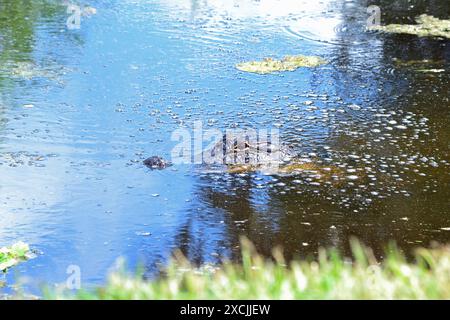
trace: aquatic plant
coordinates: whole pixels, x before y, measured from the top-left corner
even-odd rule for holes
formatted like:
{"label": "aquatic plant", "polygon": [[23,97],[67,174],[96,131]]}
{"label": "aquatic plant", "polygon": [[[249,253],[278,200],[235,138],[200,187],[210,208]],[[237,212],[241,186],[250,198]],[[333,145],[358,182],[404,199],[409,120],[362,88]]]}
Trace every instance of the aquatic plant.
{"label": "aquatic plant", "polygon": [[27,260],[32,257],[31,251],[27,243],[22,242],[18,242],[9,247],[4,247],[0,248],[0,272],[4,272],[11,267],[23,261]]}
{"label": "aquatic plant", "polygon": [[290,263],[285,262],[280,250],[274,250],[274,260],[264,260],[247,241],[243,241],[242,263],[236,264],[226,263],[219,268],[211,267],[193,268],[179,253],[165,272],[165,276],[151,281],[145,281],[139,276],[127,274],[123,271],[111,274],[105,286],[94,291],[81,291],[74,295],[57,292],[53,289],[47,292],[46,298],[53,299],[446,299],[450,298],[450,248],[422,249],[417,250],[415,262],[408,262],[399,250],[392,246],[388,249],[383,262],[377,262],[371,251],[353,239],[352,244],[353,259],[345,259],[335,250],[320,249],[317,259],[297,260]]}
{"label": "aquatic plant", "polygon": [[434,37],[450,38],[450,19],[444,20],[425,14],[423,14],[416,18],[417,24],[413,25],[407,24],[391,24],[383,26],[382,25],[369,27],[369,30],[382,31],[382,32],[393,33],[408,34],[415,35],[421,37],[425,37],[429,36]]}
{"label": "aquatic plant", "polygon": [[316,56],[311,56],[297,55],[295,56],[287,56],[280,60],[275,60],[271,58],[266,58],[262,61],[253,61],[241,63],[237,64],[236,67],[238,70],[246,72],[262,74],[266,74],[283,71],[293,71],[301,67],[315,67],[328,63],[323,59]]}
{"label": "aquatic plant", "polygon": [[0,64],[0,76],[6,77],[18,80],[34,80],[38,78],[59,83],[59,85],[63,83],[61,79],[63,75],[67,73],[69,69],[54,63],[48,63],[44,65],[39,65],[33,62],[29,61],[20,61],[16,62],[8,62],[4,64]]}

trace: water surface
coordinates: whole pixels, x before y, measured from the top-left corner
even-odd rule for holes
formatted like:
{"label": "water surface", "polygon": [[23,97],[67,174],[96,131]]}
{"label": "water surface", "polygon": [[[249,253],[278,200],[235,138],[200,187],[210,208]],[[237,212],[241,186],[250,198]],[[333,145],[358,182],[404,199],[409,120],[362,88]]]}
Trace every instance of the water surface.
{"label": "water surface", "polygon": [[[417,15],[425,12],[447,20],[449,8],[446,0],[412,6],[402,2],[330,1],[206,1],[159,0],[95,1],[87,3],[97,9],[97,15],[82,18],[80,30],[66,29],[67,11],[62,1],[23,1],[1,0],[0,5],[0,246],[23,240],[40,252],[36,258],[8,273],[8,283],[18,276],[29,277],[30,286],[64,282],[69,264],[81,267],[83,286],[101,282],[117,257],[124,256],[132,267],[141,262],[151,276],[178,247],[195,263],[217,263],[225,259],[239,260],[239,236],[246,235],[261,253],[269,256],[273,247],[280,244],[288,258],[314,255],[319,247],[336,247],[347,254],[349,237],[356,236],[381,255],[383,247],[393,239],[405,251],[434,242],[447,243],[450,237],[449,205],[449,40],[365,32],[368,4],[378,4],[382,9],[384,23],[412,23]],[[209,173],[194,165],[178,165],[162,171],[150,171],[141,162],[150,155],[169,157],[176,142],[171,141],[171,133],[178,128],[192,129],[194,121],[202,121],[205,128],[232,128],[279,129],[284,143],[292,145],[299,157],[317,159],[345,173],[338,185],[312,174],[284,175]],[[318,55],[331,62],[323,67],[263,76],[243,73],[234,68],[236,63],[268,57],[280,58],[288,54]],[[352,180],[345,177],[357,174],[363,178]]]}

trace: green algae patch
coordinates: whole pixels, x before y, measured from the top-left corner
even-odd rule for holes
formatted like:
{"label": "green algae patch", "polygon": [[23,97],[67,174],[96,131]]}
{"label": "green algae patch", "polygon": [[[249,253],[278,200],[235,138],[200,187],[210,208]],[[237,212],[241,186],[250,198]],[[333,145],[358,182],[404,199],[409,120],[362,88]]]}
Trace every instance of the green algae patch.
{"label": "green algae patch", "polygon": [[20,61],[16,62],[9,62],[0,65],[0,76],[2,76],[21,81],[25,80],[26,81],[41,79],[58,83],[59,84],[63,84],[62,77],[70,71],[70,69],[55,63],[46,63],[39,65],[33,62],[29,61]]}
{"label": "green algae patch", "polygon": [[10,75],[15,78],[20,78],[26,80],[31,80],[37,78],[48,78],[52,79],[55,75],[50,71],[45,70],[40,68],[33,63],[29,62],[17,62],[10,67]]}
{"label": "green algae patch", "polygon": [[4,247],[0,248],[0,272],[6,272],[10,268],[16,265],[33,257],[32,252],[27,244],[23,242],[18,242],[9,247]]}
{"label": "green algae patch", "polygon": [[236,68],[241,71],[260,74],[268,74],[276,72],[290,71],[294,71],[299,68],[304,67],[316,67],[327,63],[328,62],[320,57],[314,56],[295,55],[297,56],[286,56],[281,60],[277,60],[270,58],[266,58],[261,61],[253,61],[236,64]]}
{"label": "green algae patch", "polygon": [[433,37],[450,38],[450,19],[444,20],[425,14],[423,14],[416,18],[417,24],[412,25],[406,24],[391,24],[383,26],[375,26],[369,27],[369,31],[370,30],[380,31],[388,33],[394,33],[415,35],[419,37]]}

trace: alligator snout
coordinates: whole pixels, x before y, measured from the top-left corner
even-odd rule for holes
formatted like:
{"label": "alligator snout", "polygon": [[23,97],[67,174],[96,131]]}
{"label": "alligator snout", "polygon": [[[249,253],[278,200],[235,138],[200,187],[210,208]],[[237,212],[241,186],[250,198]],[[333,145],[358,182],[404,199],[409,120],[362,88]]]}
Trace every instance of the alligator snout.
{"label": "alligator snout", "polygon": [[144,165],[153,170],[154,169],[164,169],[172,165],[172,163],[166,160],[161,157],[157,156],[152,156],[143,161]]}

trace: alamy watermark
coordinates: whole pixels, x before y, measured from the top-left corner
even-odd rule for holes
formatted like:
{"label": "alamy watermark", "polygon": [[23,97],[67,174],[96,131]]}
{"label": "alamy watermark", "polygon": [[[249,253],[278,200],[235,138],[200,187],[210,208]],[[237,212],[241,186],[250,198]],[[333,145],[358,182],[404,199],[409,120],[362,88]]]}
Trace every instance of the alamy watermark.
{"label": "alamy watermark", "polygon": [[82,28],[81,27],[81,13],[82,15],[81,7],[77,5],[72,4],[68,4],[67,7],[67,13],[70,14],[66,22],[66,25],[69,30],[78,29]]}
{"label": "alamy watermark", "polygon": [[366,22],[366,27],[369,29],[381,25],[381,9],[379,6],[373,5],[369,5],[371,6],[367,7],[367,12],[369,15]]}
{"label": "alamy watermark", "polygon": [[69,265],[66,270],[66,273],[68,276],[65,284],[67,289],[72,290],[79,290],[81,287],[81,268],[77,265]]}
{"label": "alamy watermark", "polygon": [[69,14],[69,16],[66,21],[66,25],[69,30],[71,30],[80,29],[81,27],[82,18],[85,17],[89,17],[96,14],[97,10],[95,8],[88,6],[82,6],[72,3],[68,1],[63,2],[65,3],[63,4],[67,6],[67,14]]}

